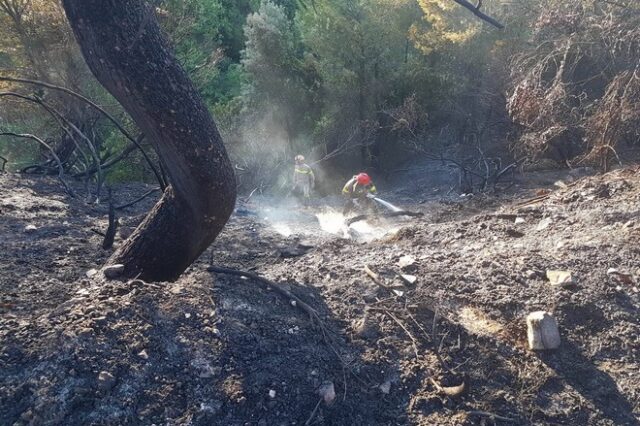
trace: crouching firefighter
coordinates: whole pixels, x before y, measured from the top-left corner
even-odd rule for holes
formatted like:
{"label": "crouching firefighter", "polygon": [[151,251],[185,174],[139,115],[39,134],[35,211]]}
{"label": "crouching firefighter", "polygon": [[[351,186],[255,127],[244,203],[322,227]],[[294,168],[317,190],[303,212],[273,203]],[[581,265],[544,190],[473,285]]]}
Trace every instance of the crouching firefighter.
{"label": "crouching firefighter", "polygon": [[374,209],[374,202],[371,198],[377,194],[377,190],[370,177],[367,173],[360,173],[352,177],[343,187],[342,194],[345,198],[345,203],[343,211],[343,215],[347,215],[353,211],[355,207],[359,205],[366,210],[373,211]]}
{"label": "crouching firefighter", "polygon": [[302,195],[304,204],[308,205],[310,198],[310,192],[315,186],[315,176],[311,167],[305,163],[305,158],[301,155],[297,155],[295,158],[294,174],[293,181],[293,191],[297,194]]}

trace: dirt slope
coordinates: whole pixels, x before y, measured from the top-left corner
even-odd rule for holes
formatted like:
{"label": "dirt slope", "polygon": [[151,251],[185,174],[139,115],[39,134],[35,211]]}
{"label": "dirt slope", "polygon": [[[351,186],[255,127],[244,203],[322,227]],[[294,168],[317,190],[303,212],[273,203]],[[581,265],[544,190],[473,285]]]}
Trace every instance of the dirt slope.
{"label": "dirt slope", "polygon": [[[563,424],[640,425],[640,247],[640,176],[633,170],[622,170],[580,180],[526,205],[519,205],[536,194],[428,202],[408,207],[424,211],[424,219],[373,223],[355,236],[374,229],[378,238],[345,239],[319,230],[312,209],[278,216],[255,204],[239,211],[216,244],[176,283],[108,282],[84,274],[102,264],[109,253],[100,249],[101,237],[90,230],[106,228],[105,206],[89,206],[60,194],[57,181],[0,175],[0,424],[108,424],[283,425],[502,424]],[[546,309],[557,317],[563,338],[561,348],[551,353],[536,354],[526,350],[525,314]],[[213,264],[255,271],[284,285],[318,312],[323,327],[273,289],[247,280],[206,271]],[[570,270],[575,283],[556,287],[546,279],[546,270]],[[128,209],[122,221],[131,226],[153,201]],[[318,388],[332,382],[336,397],[330,406],[321,401]],[[115,192],[124,201],[147,191],[141,187],[122,187]],[[380,275],[388,289],[377,285],[362,271],[366,264]],[[416,276],[415,284],[402,283],[395,273]],[[450,397],[442,389],[451,391],[464,382],[464,392]]]}

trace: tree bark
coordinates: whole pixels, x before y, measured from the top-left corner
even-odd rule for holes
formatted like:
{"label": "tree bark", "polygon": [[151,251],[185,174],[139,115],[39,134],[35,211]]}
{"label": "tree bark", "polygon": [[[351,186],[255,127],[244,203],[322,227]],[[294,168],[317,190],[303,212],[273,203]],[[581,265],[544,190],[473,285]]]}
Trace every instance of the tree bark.
{"label": "tree bark", "polygon": [[124,277],[139,277],[148,281],[175,280],[214,240],[226,223],[234,207],[236,195],[234,173],[215,123],[185,72],[178,63],[158,25],[152,8],[140,0],[63,0],[64,8],[89,68],[100,82],[124,107],[153,145],[166,168],[170,183],[160,200],[141,224],[107,262],[111,264],[124,263]]}

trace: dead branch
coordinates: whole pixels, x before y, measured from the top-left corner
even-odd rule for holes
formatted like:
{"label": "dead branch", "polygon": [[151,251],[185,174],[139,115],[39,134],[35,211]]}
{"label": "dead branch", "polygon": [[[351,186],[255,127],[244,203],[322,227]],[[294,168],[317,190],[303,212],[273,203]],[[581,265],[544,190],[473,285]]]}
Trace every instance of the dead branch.
{"label": "dead branch", "polygon": [[297,307],[306,313],[324,329],[324,324],[315,310],[283,286],[277,283],[253,273],[232,269],[214,266],[210,266],[206,269],[210,272],[234,275],[249,278],[267,285],[271,287],[283,296],[294,302],[296,307]]}
{"label": "dead branch", "polygon": [[116,217],[113,197],[111,188],[108,189],[109,201],[109,207],[108,220],[109,222],[107,230],[104,237],[102,248],[105,250],[112,248],[114,241],[118,225],[118,221]]}
{"label": "dead branch", "polygon": [[62,117],[62,115],[56,111],[53,107],[45,103],[41,98],[37,97],[33,97],[14,92],[0,92],[0,97],[13,97],[24,100],[34,103],[38,105],[44,109],[57,121],[60,126],[74,143],[76,147],[81,153],[85,161],[85,169],[89,162],[88,158],[85,152],[81,148],[77,141],[69,131],[62,123],[59,117]]}
{"label": "dead branch", "polygon": [[477,411],[468,411],[466,414],[470,416],[476,416],[487,417],[491,418],[495,420],[501,420],[507,422],[515,422],[516,420],[512,418],[505,417],[497,415],[496,414],[484,411],[479,411],[475,410]]}
{"label": "dead branch", "polygon": [[121,210],[132,206],[143,200],[149,196],[150,195],[160,190],[160,188],[154,188],[146,192],[138,198],[131,202],[126,204],[115,207],[115,210]]}
{"label": "dead branch", "polygon": [[390,287],[383,283],[378,274],[373,271],[368,267],[370,266],[365,265],[363,270],[372,280],[373,282],[382,288],[392,293],[392,289]]}
{"label": "dead branch", "polygon": [[309,417],[305,423],[305,426],[309,426],[311,423],[319,407],[323,400],[323,398],[320,398],[320,399],[311,413]]}
{"label": "dead branch", "polygon": [[72,190],[64,180],[64,169],[63,165],[55,151],[50,145],[40,138],[31,134],[19,134],[11,132],[1,132],[0,136],[11,136],[20,138],[24,138],[34,140],[49,150],[52,156],[57,164],[59,173],[58,174],[58,178],[61,182],[65,190],[71,197],[76,196]]}
{"label": "dead branch", "polygon": [[499,22],[495,19],[491,17],[480,11],[482,5],[482,1],[479,1],[477,5],[473,5],[473,4],[466,0],[452,0],[455,2],[465,8],[471,11],[474,15],[488,23],[499,29],[504,29],[504,25]]}
{"label": "dead branch", "polygon": [[6,76],[0,76],[0,81],[7,81],[40,86],[59,91],[75,97],[90,105],[104,115],[107,119],[113,123],[116,128],[140,150],[143,156],[159,183],[163,191],[166,187],[166,183],[151,160],[136,139],[132,137],[114,117],[101,107],[86,97],[78,93],[67,88],[44,82],[36,80],[8,77]]}
{"label": "dead branch", "polygon": [[411,341],[415,356],[416,360],[420,359],[419,358],[419,352],[418,348],[417,341],[413,335],[412,334],[401,321],[390,312],[385,310],[385,314],[390,317],[393,321],[397,323],[409,338]]}

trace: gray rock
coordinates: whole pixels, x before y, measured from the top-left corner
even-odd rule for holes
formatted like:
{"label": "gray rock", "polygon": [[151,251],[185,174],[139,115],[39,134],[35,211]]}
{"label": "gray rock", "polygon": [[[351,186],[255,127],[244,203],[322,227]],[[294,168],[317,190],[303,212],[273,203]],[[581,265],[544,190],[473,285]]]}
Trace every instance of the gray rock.
{"label": "gray rock", "polygon": [[104,268],[103,272],[106,278],[110,279],[114,279],[120,276],[121,276],[124,271],[124,265],[120,264],[114,264],[116,265],[111,265]]}
{"label": "gray rock", "polygon": [[110,373],[106,371],[101,371],[98,376],[98,388],[101,390],[105,391],[109,390],[114,387],[114,386],[116,382],[116,378]]}
{"label": "gray rock", "polygon": [[558,348],[560,345],[560,337],[558,325],[555,319],[550,313],[542,311],[537,311],[529,314],[526,319],[528,333],[528,338],[529,348],[532,350],[549,350]]}

